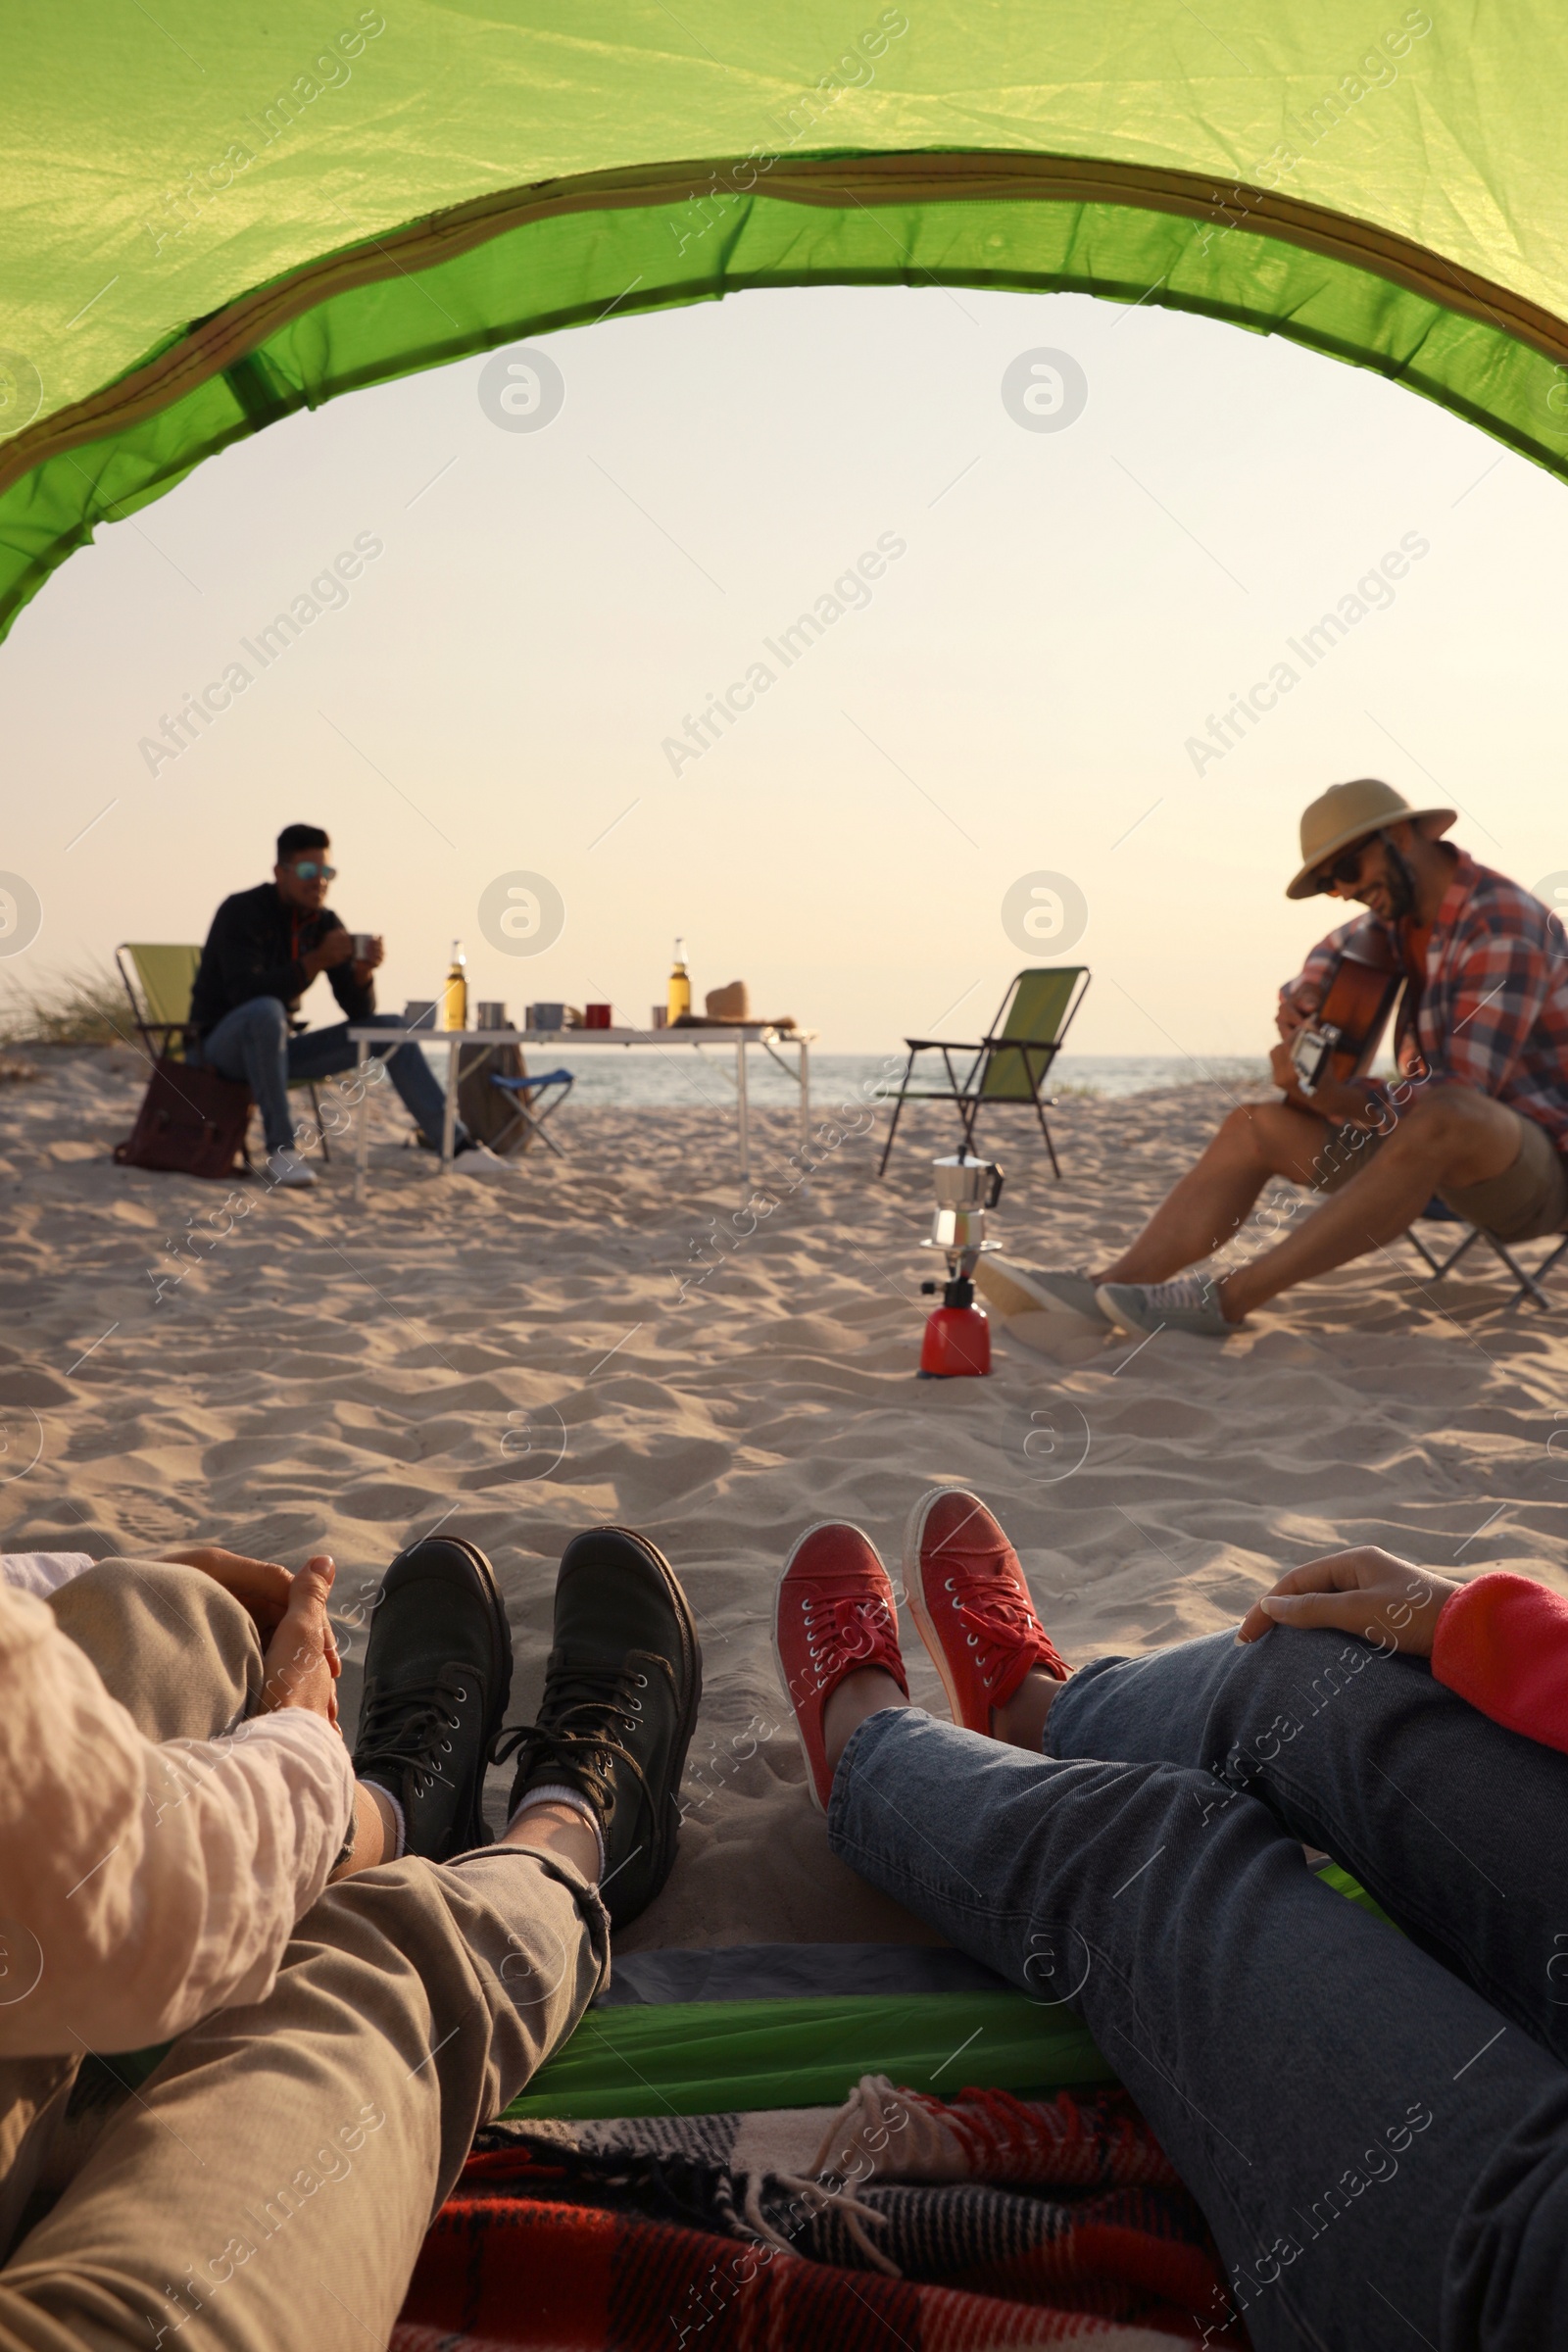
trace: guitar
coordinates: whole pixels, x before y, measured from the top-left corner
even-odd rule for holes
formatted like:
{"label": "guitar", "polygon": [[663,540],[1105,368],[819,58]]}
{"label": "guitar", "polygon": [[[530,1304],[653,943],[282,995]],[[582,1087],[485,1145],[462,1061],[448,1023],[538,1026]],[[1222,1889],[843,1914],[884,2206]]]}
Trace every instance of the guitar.
{"label": "guitar", "polygon": [[1349,1084],[1369,1071],[1406,974],[1396,950],[1382,926],[1369,919],[1356,927],[1337,952],[1323,984],[1319,1008],[1293,1037],[1289,1050],[1297,1077],[1285,1091],[1285,1100],[1303,1109],[1314,1109],[1312,1097],[1323,1083]]}

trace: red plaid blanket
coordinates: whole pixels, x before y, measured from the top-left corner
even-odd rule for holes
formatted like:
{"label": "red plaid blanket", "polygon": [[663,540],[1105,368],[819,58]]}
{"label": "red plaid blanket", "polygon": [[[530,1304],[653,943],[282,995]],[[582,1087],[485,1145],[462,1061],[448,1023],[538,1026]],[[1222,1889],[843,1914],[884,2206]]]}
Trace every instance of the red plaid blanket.
{"label": "red plaid blanket", "polygon": [[733,2160],[766,2143],[766,2118],[706,2117],[572,2127],[498,2126],[487,2132],[427,2238],[390,2352],[742,2352],[742,2347],[807,2345],[823,2352],[988,2352],[988,2348],[1080,2344],[1100,2352],[1166,2352],[1243,2342],[1193,2316],[1225,2311],[1221,2271],[1201,2216],[1129,2100],[1118,2091],[1034,2103],[974,2089],[948,2103],[879,2085],[873,2116],[902,2116],[868,2172],[846,2159],[866,2140],[864,2105],[834,2120],[823,2145],[839,2150],[823,2170],[756,2173]]}

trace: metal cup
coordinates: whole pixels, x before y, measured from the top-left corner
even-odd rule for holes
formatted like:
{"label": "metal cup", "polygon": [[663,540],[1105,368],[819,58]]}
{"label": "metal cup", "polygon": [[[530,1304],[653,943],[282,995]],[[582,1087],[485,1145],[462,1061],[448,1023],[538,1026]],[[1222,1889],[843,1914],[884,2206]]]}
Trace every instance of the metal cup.
{"label": "metal cup", "polygon": [[353,956],[356,961],[366,961],[373,952],[375,942],[374,935],[355,932],[352,936]]}

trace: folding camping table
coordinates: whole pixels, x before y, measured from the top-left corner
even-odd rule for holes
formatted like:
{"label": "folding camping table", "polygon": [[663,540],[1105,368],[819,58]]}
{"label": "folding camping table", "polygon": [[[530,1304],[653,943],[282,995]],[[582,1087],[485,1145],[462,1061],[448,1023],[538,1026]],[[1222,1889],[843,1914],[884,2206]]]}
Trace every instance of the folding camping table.
{"label": "folding camping table", "polygon": [[461,1047],[516,1045],[576,1054],[588,1048],[655,1049],[667,1054],[672,1048],[734,1045],[736,1061],[738,1174],[743,1197],[750,1185],[751,1170],[747,1054],[750,1047],[759,1046],[785,1069],[789,1066],[776,1050],[783,1044],[797,1047],[801,1145],[808,1146],[810,1126],[809,1047],[817,1033],[778,1029],[769,1024],[748,1023],[711,1028],[524,1030],[519,1029],[463,1030],[350,1028],[349,1038],[357,1046],[362,1098],[356,1121],[355,1205],[363,1205],[367,1193],[368,1128],[368,1103],[363,1092],[364,1071],[373,1046],[388,1051],[403,1043],[447,1049],[444,1120],[437,1174],[445,1176],[453,1164]]}

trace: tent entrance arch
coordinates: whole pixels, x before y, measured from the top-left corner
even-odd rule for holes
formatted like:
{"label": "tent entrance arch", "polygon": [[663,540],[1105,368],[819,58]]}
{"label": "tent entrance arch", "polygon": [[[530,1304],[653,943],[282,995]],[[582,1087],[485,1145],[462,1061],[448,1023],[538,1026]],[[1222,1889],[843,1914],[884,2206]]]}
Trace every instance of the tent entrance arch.
{"label": "tent entrance arch", "polygon": [[[608,0],[569,35],[536,24],[518,0],[471,17],[461,0],[433,0],[400,34],[372,8],[333,64],[348,85],[307,120],[302,99],[279,153],[166,234],[102,191],[61,220],[39,198],[67,171],[44,109],[18,172],[10,392],[1,367],[0,630],[93,529],[159,497],[205,459],[299,409],[516,341],[602,318],[766,288],[905,284],[1080,293],[1192,311],[1370,368],[1447,408],[1560,477],[1568,476],[1568,283],[1562,259],[1557,46],[1519,27],[1466,28],[1462,53],[1421,9],[1375,41],[1298,156],[1227,178],[1238,158],[1284,154],[1280,128],[1300,122],[1327,46],[1367,47],[1349,0],[1268,10],[1238,0],[1212,28],[1174,0],[1131,0],[1124,27],[1071,4],[1021,22],[941,23],[861,36],[796,114],[809,129],[749,146],[768,103],[813,84],[803,58],[829,34],[806,13],[742,6],[698,57],[653,46],[638,15]],[[254,95],[281,39],[315,42],[301,0],[280,0],[267,27],[228,19],[217,74]],[[42,20],[23,62],[42,83],[80,33]],[[111,122],[124,33],[82,116]],[[519,184],[520,158],[564,168]]]}

